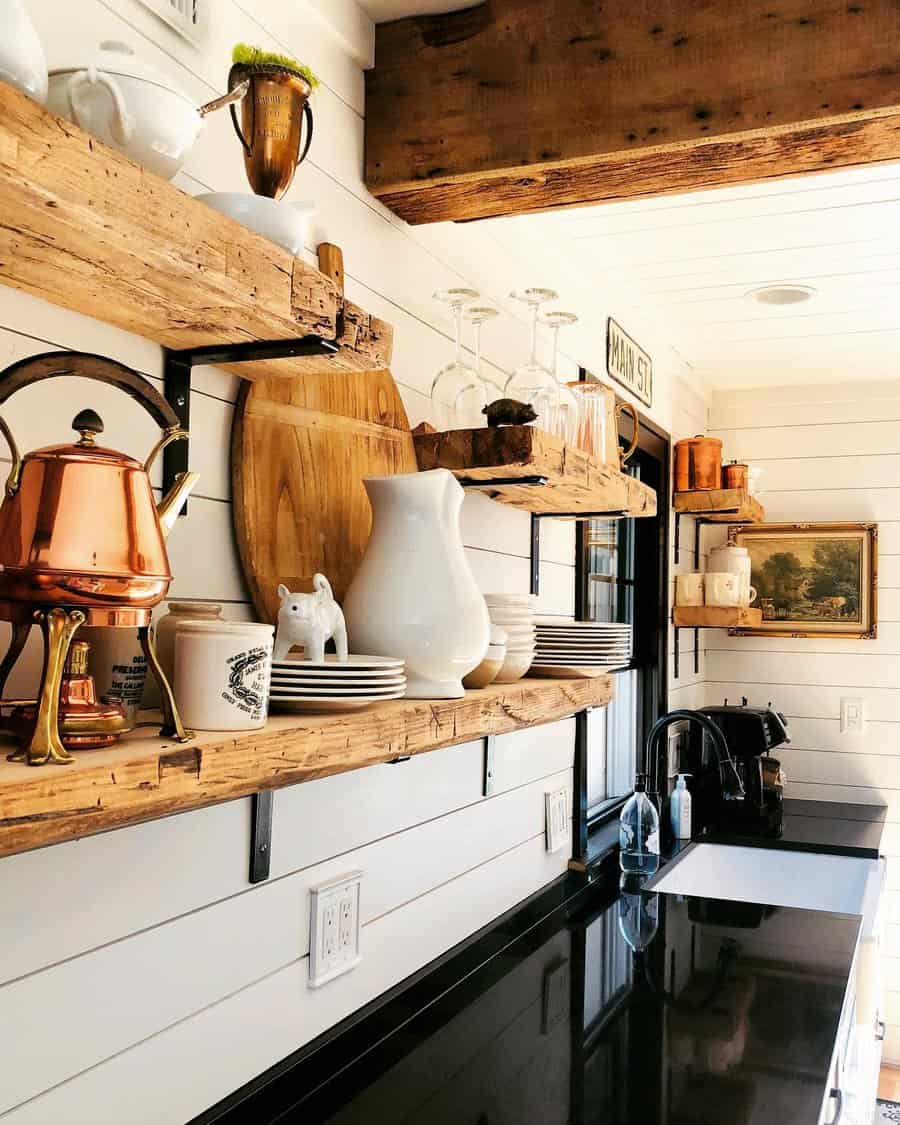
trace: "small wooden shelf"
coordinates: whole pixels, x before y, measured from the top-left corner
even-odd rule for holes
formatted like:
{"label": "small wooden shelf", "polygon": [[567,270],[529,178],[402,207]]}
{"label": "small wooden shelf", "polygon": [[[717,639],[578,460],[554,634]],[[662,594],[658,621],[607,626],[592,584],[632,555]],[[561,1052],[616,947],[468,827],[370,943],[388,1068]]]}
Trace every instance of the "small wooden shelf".
{"label": "small wooden shelf", "polygon": [[526,425],[468,429],[414,435],[419,470],[448,468],[464,486],[483,491],[492,498],[530,512],[579,519],[594,515],[612,517],[620,516],[649,517],[657,513],[656,491],[625,473],[617,471],[535,427]]}
{"label": "small wooden shelf", "polygon": [[748,607],[675,606],[673,612],[673,620],[676,627],[701,628],[725,628],[729,629],[748,628],[758,628],[762,622],[762,612],[760,608]]}
{"label": "small wooden shelf", "polygon": [[257,793],[564,718],[589,707],[607,705],[613,696],[612,678],[603,676],[592,679],[562,680],[529,679],[466,693],[463,699],[437,701],[399,700],[340,715],[274,715],[263,730],[238,733],[201,733],[191,742],[182,746],[136,730],[110,749],[79,753],[74,765],[36,767],[0,761],[0,857]]}
{"label": "small wooden shelf", "polygon": [[244,378],[320,373],[341,369],[365,371],[389,366],[392,348],[392,327],[344,299],[335,281],[284,249],[198,201],[49,111],[4,82],[0,86],[0,282],[101,320],[173,349],[319,336],[339,343],[336,355],[257,360],[225,366]]}
{"label": "small wooden shelf", "polygon": [[765,519],[764,507],[744,489],[718,489],[674,492],[674,509],[678,515],[692,515],[710,523],[762,523]]}

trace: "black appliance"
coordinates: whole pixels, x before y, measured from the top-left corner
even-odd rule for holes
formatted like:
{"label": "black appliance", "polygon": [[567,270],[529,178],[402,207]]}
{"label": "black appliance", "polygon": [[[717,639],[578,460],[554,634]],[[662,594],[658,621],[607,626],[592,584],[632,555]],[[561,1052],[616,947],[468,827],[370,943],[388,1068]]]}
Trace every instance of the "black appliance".
{"label": "black appliance", "polygon": [[[790,742],[787,719],[769,706],[765,708],[749,707],[745,698],[740,706],[714,706],[700,709],[721,731],[727,744],[732,762],[722,766],[705,731],[693,735],[685,769],[692,774],[690,786],[695,827],[732,831],[747,835],[778,836],[783,824],[783,776],[779,760],[770,755],[772,750]],[[732,772],[726,780],[721,777],[723,768]]]}

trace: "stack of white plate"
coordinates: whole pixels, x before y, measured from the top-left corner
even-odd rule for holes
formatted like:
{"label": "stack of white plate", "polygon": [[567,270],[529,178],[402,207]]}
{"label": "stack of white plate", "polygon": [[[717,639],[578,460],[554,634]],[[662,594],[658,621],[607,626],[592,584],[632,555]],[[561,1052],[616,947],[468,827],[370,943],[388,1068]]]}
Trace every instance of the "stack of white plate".
{"label": "stack of white plate", "polygon": [[492,623],[505,630],[507,634],[507,648],[504,663],[494,682],[507,683],[520,679],[528,671],[534,657],[535,645],[534,610],[535,598],[530,594],[497,594],[485,594],[485,599]]}
{"label": "stack of white plate", "polygon": [[632,649],[632,627],[626,624],[598,622],[579,622],[564,618],[542,618],[537,621],[535,655],[531,673],[537,675],[562,678],[596,676],[629,663]]}
{"label": "stack of white plate", "polygon": [[347,711],[382,701],[402,698],[406,690],[405,662],[401,659],[351,654],[346,662],[340,662],[335,655],[327,655],[324,662],[314,662],[295,657],[273,662],[270,695],[270,704],[273,710],[279,709],[297,711]]}

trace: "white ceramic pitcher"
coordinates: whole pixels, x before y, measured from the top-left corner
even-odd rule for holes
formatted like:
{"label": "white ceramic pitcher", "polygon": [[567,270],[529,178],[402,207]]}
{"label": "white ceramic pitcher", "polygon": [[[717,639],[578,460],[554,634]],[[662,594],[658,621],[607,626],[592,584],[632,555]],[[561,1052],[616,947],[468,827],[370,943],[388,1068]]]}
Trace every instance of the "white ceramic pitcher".
{"label": "white ceramic pitcher", "polygon": [[366,553],[344,599],[344,611],[353,652],[404,658],[406,662],[408,698],[458,698],[464,694],[462,678],[479,665],[488,647],[490,623],[485,601],[475,581],[460,537],[459,516],[465,493],[448,470],[440,469],[419,473],[368,477],[364,480],[375,520]]}
{"label": "white ceramic pitcher", "polygon": [[39,38],[25,6],[23,0],[0,0],[0,27],[4,31],[0,39],[0,79],[16,86],[31,97],[42,104],[46,101],[48,90],[48,74],[46,58]]}

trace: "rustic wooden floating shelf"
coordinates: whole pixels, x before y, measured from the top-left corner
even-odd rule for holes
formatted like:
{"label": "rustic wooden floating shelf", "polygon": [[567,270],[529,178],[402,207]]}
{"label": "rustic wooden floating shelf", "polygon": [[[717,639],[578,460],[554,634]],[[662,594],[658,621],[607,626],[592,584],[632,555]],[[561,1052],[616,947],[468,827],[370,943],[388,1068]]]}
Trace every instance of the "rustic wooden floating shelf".
{"label": "rustic wooden floating shelf", "polygon": [[617,471],[534,426],[525,425],[467,429],[414,435],[419,470],[449,469],[466,488],[482,490],[493,499],[539,515],[555,515],[562,518],[583,519],[590,517],[649,517],[657,514],[656,491],[625,473]]}
{"label": "rustic wooden floating shelf", "polygon": [[703,628],[724,628],[731,629],[760,627],[762,623],[762,612],[760,608],[748,607],[675,606],[673,612],[673,620],[676,627]]}
{"label": "rustic wooden floating shelf", "polygon": [[181,745],[136,731],[110,749],[81,753],[73,765],[36,768],[0,760],[0,857],[241,797],[561,719],[591,707],[608,705],[614,692],[610,676],[592,679],[550,680],[529,679],[467,693],[459,700],[424,701],[404,699],[341,715],[274,715],[261,731],[199,734],[191,743]]}
{"label": "rustic wooden floating shelf", "polygon": [[764,507],[744,489],[721,489],[717,490],[697,490],[674,492],[674,507],[677,514],[695,516],[705,522],[714,523],[762,523],[765,519]]}
{"label": "rustic wooden floating shelf", "polygon": [[221,364],[244,378],[324,373],[338,369],[362,371],[388,367],[392,351],[392,327],[344,299],[337,281],[280,247],[212,209],[47,110],[6,83],[0,82],[0,282],[178,350],[318,337],[337,344],[335,353]]}

